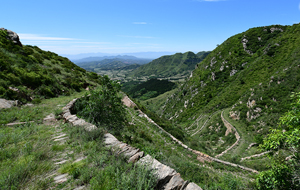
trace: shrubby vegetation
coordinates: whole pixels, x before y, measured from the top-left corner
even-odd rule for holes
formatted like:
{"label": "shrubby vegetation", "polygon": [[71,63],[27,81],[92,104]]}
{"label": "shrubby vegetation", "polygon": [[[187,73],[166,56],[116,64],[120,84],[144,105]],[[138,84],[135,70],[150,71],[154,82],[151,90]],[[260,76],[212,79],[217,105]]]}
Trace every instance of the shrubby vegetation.
{"label": "shrubby vegetation", "polygon": [[296,93],[292,95],[293,102],[290,106],[290,110],[283,115],[280,119],[279,126],[278,128],[271,129],[270,134],[265,138],[261,147],[265,150],[271,150],[275,153],[270,156],[272,162],[269,170],[260,173],[257,179],[257,182],[259,189],[299,189],[300,187],[300,132],[300,93]]}
{"label": "shrubby vegetation", "polygon": [[76,101],[75,105],[74,110],[79,116],[83,117],[92,123],[96,124],[99,128],[100,127],[106,128],[111,130],[113,129],[117,131],[123,126],[126,120],[125,115],[125,110],[121,101],[121,98],[118,93],[120,92],[120,85],[116,82],[111,80],[105,75],[102,80],[102,85],[94,90],[93,90],[88,94]]}
{"label": "shrubby vegetation", "polygon": [[42,50],[35,46],[20,46],[7,39],[7,32],[1,29],[0,34],[0,97],[5,99],[18,100],[22,102],[32,101],[34,99],[39,99],[56,97],[59,95],[68,95],[75,91],[80,91],[89,86],[94,86],[98,85],[100,81],[100,77],[95,74],[87,72],[74,64],[66,58],[59,56],[52,52]]}
{"label": "shrubby vegetation", "polygon": [[140,82],[142,83],[136,82],[134,81],[123,84],[122,89],[125,92],[132,97],[135,98],[142,100],[146,100],[150,98],[157,97],[157,96],[173,89],[176,87],[176,84],[167,80],[159,80],[154,78],[154,79],[147,80],[146,82]]}

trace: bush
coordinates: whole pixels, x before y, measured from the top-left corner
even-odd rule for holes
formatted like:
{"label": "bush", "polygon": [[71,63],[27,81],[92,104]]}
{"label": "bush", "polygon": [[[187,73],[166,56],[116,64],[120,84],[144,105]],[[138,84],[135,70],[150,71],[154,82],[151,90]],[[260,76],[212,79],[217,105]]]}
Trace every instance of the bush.
{"label": "bush", "polygon": [[125,110],[121,101],[121,98],[117,95],[120,90],[120,85],[114,81],[110,81],[106,75],[103,80],[104,85],[92,91],[90,95],[86,95],[82,98],[77,101],[74,108],[78,115],[87,119],[91,122],[98,126],[106,127],[109,129],[113,129],[118,130],[122,126],[125,121]]}

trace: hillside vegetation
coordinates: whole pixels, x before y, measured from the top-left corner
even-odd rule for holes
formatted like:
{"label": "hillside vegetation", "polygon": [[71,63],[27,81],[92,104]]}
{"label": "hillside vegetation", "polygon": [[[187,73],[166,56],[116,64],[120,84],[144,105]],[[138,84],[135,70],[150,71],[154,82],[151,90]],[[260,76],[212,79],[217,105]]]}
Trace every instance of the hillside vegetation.
{"label": "hillside vegetation", "polygon": [[176,84],[167,80],[160,80],[154,79],[150,79],[145,82],[139,83],[141,82],[136,81],[132,81],[130,82],[124,83],[122,87],[122,91],[126,92],[129,95],[134,98],[140,99],[141,100],[145,100],[151,98],[156,97],[159,95],[171,90],[176,87]]}
{"label": "hillside vegetation", "polygon": [[192,70],[194,70],[196,64],[202,61],[203,59],[207,54],[203,53],[203,52],[199,54],[200,58],[195,54],[192,52],[187,52],[185,53],[177,53],[173,55],[163,56],[157,59],[153,60],[153,61],[134,70],[126,76],[129,77],[134,78],[145,77],[164,78],[178,76],[188,76]]}
{"label": "hillside vegetation", "polygon": [[80,91],[89,86],[97,86],[100,82],[100,77],[95,73],[89,72],[77,66],[66,58],[59,56],[52,52],[42,50],[35,46],[23,45],[17,45],[12,41],[8,37],[7,31],[3,30],[0,30],[0,97],[3,98],[12,100],[17,99],[22,102],[25,102],[33,100],[38,101],[42,98],[48,98],[55,97],[59,95],[68,95],[75,91]]}
{"label": "hillside vegetation", "polygon": [[[165,102],[162,107],[156,107],[157,113],[185,128],[187,135],[186,140],[192,148],[202,151],[211,155],[218,155],[236,141],[235,137],[233,132],[225,135],[225,127],[221,118],[221,113],[223,113],[225,119],[231,123],[236,128],[237,132],[241,138],[237,145],[227,153],[220,158],[260,170],[266,169],[269,161],[264,157],[253,160],[248,160],[241,162],[241,158],[260,153],[262,152],[256,147],[249,146],[253,143],[262,143],[262,139],[268,134],[270,128],[276,128],[280,116],[287,112],[289,108],[291,92],[298,92],[300,89],[300,52],[299,41],[300,25],[296,24],[292,26],[283,26],[277,25],[253,28],[229,38],[224,43],[220,45],[201,62],[197,65],[191,76],[187,81],[177,88],[171,96],[164,98]],[[146,102],[152,102],[151,99]]]}

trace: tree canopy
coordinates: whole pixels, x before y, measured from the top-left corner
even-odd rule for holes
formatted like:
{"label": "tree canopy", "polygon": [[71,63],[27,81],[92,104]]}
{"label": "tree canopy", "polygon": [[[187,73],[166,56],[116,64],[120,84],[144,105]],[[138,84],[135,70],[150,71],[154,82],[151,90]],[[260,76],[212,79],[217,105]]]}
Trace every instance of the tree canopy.
{"label": "tree canopy", "polygon": [[259,189],[300,189],[300,156],[299,158],[300,146],[300,92],[297,93],[293,93],[291,97],[294,100],[290,107],[290,110],[281,117],[280,116],[279,127],[276,129],[271,129],[271,133],[265,138],[263,143],[261,147],[265,150],[270,150],[276,153],[271,157],[272,163],[269,170],[260,173],[257,179],[257,182]]}

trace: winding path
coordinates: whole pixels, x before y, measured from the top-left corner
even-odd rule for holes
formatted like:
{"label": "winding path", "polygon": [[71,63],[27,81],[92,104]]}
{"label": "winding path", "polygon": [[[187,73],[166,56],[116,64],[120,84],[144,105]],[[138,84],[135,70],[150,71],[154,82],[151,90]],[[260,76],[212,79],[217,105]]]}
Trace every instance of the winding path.
{"label": "winding path", "polygon": [[[144,115],[141,116],[144,116],[148,121],[149,122],[153,124],[168,135],[172,140],[176,142],[181,146],[191,152],[197,155],[197,160],[201,161],[202,162],[206,161],[211,162],[213,161],[227,165],[235,167],[248,171],[255,173],[259,173],[259,172],[253,169],[249,168],[236,164],[225,161],[215,158],[196,150],[194,150],[190,148],[177,139],[172,135],[166,131],[161,127],[157,124],[150,118],[140,110],[138,111]],[[134,101],[130,100],[128,96],[125,96],[122,101],[125,102],[132,102]]]}
{"label": "winding path", "polygon": [[224,109],[221,114],[221,118],[226,128],[227,128],[226,135],[231,132],[233,131],[237,140],[236,141],[234,144],[224,151],[218,155],[214,156],[217,158],[222,156],[238,144],[240,140],[240,136],[237,131],[223,116]]}
{"label": "winding path", "polygon": [[[209,116],[208,117],[208,118],[202,126],[201,128],[191,135],[192,136],[193,136],[199,132],[204,128],[206,124],[218,111],[215,112]],[[198,123],[199,119],[197,122],[197,130],[199,126],[198,127]]]}

